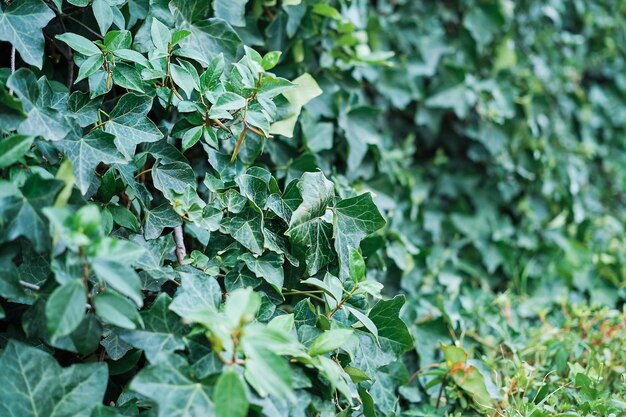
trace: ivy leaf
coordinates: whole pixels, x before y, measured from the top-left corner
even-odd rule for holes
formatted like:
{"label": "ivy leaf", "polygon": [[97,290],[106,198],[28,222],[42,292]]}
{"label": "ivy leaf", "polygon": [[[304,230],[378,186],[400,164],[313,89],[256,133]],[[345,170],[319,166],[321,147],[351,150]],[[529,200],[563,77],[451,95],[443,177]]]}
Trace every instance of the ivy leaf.
{"label": "ivy leaf", "polygon": [[313,77],[310,74],[306,73],[293,80],[294,87],[283,93],[283,94],[291,104],[293,108],[291,115],[284,119],[272,124],[270,129],[270,133],[275,134],[279,134],[288,137],[292,137],[297,120],[303,106],[311,100],[318,96],[323,92]]}
{"label": "ivy leaf", "polygon": [[173,313],[169,309],[172,299],[166,294],[161,292],[150,308],[150,309],[141,313],[144,324],[144,329],[140,330],[120,330],[119,333],[121,339],[136,348],[143,350],[149,362],[154,363],[159,355],[163,353],[169,354],[177,350],[185,349],[185,345],[182,336],[180,335],[183,325],[178,317]]}
{"label": "ivy leaf", "polygon": [[285,234],[289,236],[292,243],[298,247],[305,256],[308,274],[313,275],[334,259],[334,254],[331,249],[332,231],[332,225],[322,217],[325,213],[327,206],[332,202],[334,195],[334,188],[332,183],[326,179],[320,171],[316,173],[304,173],[298,183],[298,187],[303,201],[293,213],[288,230]]}
{"label": "ivy leaf", "polygon": [[7,86],[12,89],[21,101],[24,112],[27,117],[18,127],[18,132],[27,135],[41,136],[45,139],[54,141],[62,139],[69,131],[69,126],[58,111],[53,109],[49,94],[44,95],[44,92],[34,75],[29,69],[21,68],[11,75],[7,82]]}
{"label": "ivy leaf", "polygon": [[165,228],[173,228],[182,224],[182,221],[179,215],[173,210],[169,204],[166,203],[146,212],[144,222],[144,235],[146,239],[150,240],[158,238],[162,233]]}
{"label": "ivy leaf", "polygon": [[0,22],[0,40],[7,41],[13,45],[26,63],[35,66],[40,69],[42,68],[44,51],[44,39],[42,30],[55,15],[45,3],[41,0],[22,0],[10,3],[6,9],[1,13]]}
{"label": "ivy leaf", "polygon": [[155,365],[151,365],[141,370],[133,379],[130,384],[130,389],[154,401],[158,406],[158,417],[196,417],[206,415],[213,415],[214,409],[210,396],[210,389],[199,382],[194,382],[190,376],[192,372],[187,362],[178,355],[170,355],[167,361],[162,361]]}
{"label": "ivy leaf", "polygon": [[68,157],[72,162],[73,171],[77,186],[83,195],[86,194],[94,177],[96,168],[101,162],[107,164],[121,163],[125,162],[124,156],[117,149],[114,142],[115,136],[104,132],[100,130],[94,130],[83,136],[75,133],[71,133],[63,140],[56,144]]}
{"label": "ivy leaf", "polygon": [[6,219],[5,223],[0,226],[0,238],[4,241],[11,241],[23,236],[29,239],[37,251],[42,251],[50,246],[50,239],[48,231],[48,222],[42,212],[42,208],[53,205],[55,196],[62,186],[61,182],[53,179],[45,179],[37,175],[32,175],[26,181],[21,189],[10,183],[0,181],[0,214],[2,219]]}
{"label": "ivy leaf", "polygon": [[369,314],[369,319],[375,324],[378,331],[378,339],[383,350],[389,352],[393,352],[397,357],[413,346],[413,341],[406,325],[399,316],[400,310],[406,301],[406,298],[402,295],[398,295],[391,300],[381,300],[373,307]]}
{"label": "ivy leaf", "polygon": [[46,321],[50,335],[53,340],[70,334],[76,329],[83,319],[87,300],[85,287],[81,281],[74,279],[55,289],[46,303]]}
{"label": "ivy leaf", "polygon": [[96,314],[106,322],[122,328],[133,329],[142,324],[141,317],[137,311],[135,305],[128,299],[113,292],[98,293],[93,300],[94,306],[96,310]]}
{"label": "ivy leaf", "polygon": [[147,116],[152,107],[152,97],[132,93],[128,93],[122,96],[110,114],[110,118],[105,124],[105,132],[115,135],[115,143],[119,150],[127,159],[131,159],[134,155],[136,146],[141,143],[158,141],[163,136],[155,125]]}
{"label": "ivy leaf", "polygon": [[245,20],[244,18],[246,5],[249,0],[213,0],[213,5],[215,16],[224,20],[233,26],[240,27],[245,26]]}
{"label": "ivy leaf", "polygon": [[222,119],[232,119],[233,116],[228,112],[230,111],[237,110],[243,108],[246,104],[246,100],[238,94],[231,92],[223,92],[218,98],[215,104],[211,108],[209,112],[209,117],[213,118]]}
{"label": "ivy leaf", "polygon": [[188,48],[198,52],[201,56],[210,57],[223,53],[226,59],[230,62],[234,61],[238,49],[242,43],[241,39],[229,24],[225,21],[219,18],[212,18],[206,19],[208,11],[208,2],[203,6],[194,8],[187,5],[185,0],[173,0],[170,5],[176,19],[176,27],[182,29],[190,31],[191,35],[182,40],[179,44],[182,48]]}
{"label": "ivy leaf", "polygon": [[376,231],[385,225],[385,221],[372,200],[371,194],[367,193],[354,197],[344,199],[336,203],[335,209],[334,228],[335,248],[339,256],[340,268],[340,278],[344,279],[350,276],[349,266],[350,262],[350,249],[359,247],[362,239],[368,235]]}
{"label": "ivy leaf", "polygon": [[107,283],[111,287],[117,291],[133,300],[138,307],[143,306],[143,297],[141,283],[140,279],[134,269],[127,265],[108,259],[96,259],[92,264],[94,271],[99,278]]}
{"label": "ivy leaf", "polygon": [[248,207],[240,213],[233,217],[227,218],[228,231],[233,238],[255,254],[259,255],[263,252],[264,246],[264,238],[262,230],[263,224],[262,214],[252,207]]}
{"label": "ivy leaf", "polygon": [[0,358],[0,373],[9,382],[0,392],[0,414],[9,417],[37,417],[41,416],[62,417],[89,417],[93,408],[103,400],[108,378],[107,366],[103,363],[73,365],[67,368],[61,368],[52,356],[38,349],[10,339]]}
{"label": "ivy leaf", "polygon": [[249,253],[245,253],[238,258],[244,261],[246,265],[256,276],[265,280],[281,295],[284,281],[283,260],[282,256],[274,253],[268,253],[262,256],[256,257]]}
{"label": "ivy leaf", "polygon": [[333,329],[324,332],[313,341],[309,347],[308,352],[312,357],[334,351],[342,347],[353,334],[353,331],[348,329]]}
{"label": "ivy leaf", "polygon": [[0,139],[0,169],[5,168],[20,160],[30,148],[34,140],[34,136],[17,135],[13,135],[4,139]]}
{"label": "ivy leaf", "polygon": [[246,392],[238,374],[232,370],[226,370],[219,378],[216,384],[214,394],[214,402],[219,405],[216,409],[216,417],[246,417],[248,414],[249,404]]}
{"label": "ivy leaf", "polygon": [[180,194],[184,194],[188,186],[195,190],[196,186],[196,178],[192,169],[188,164],[181,162],[172,162],[165,164],[159,164],[153,168],[152,173],[153,181],[155,187],[163,192],[167,196],[171,196],[171,191]]}
{"label": "ivy leaf", "polygon": [[171,310],[183,318],[187,317],[197,312],[208,310],[217,312],[219,306],[222,299],[222,292],[220,287],[215,278],[199,273],[195,273],[181,272],[181,286],[179,287],[169,308]]}
{"label": "ivy leaf", "polygon": [[367,151],[368,145],[375,145],[380,143],[381,139],[377,131],[377,118],[379,111],[370,107],[361,106],[350,110],[350,111],[341,115],[339,121],[340,127],[344,130],[346,139],[349,145],[349,153],[347,162],[349,171],[355,171],[360,166]]}

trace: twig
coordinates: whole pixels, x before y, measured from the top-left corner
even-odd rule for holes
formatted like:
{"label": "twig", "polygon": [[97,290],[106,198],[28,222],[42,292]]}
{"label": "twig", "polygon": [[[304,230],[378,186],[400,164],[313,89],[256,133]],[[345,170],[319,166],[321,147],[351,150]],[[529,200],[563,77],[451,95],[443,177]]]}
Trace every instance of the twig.
{"label": "twig", "polygon": [[[15,64],[16,56],[16,50],[14,46],[12,46],[11,51],[11,63],[10,61],[11,68],[11,74],[14,74],[16,70],[16,62]],[[9,89],[9,94],[11,95],[13,94],[13,90],[11,89]]]}
{"label": "twig", "polygon": [[445,386],[447,375],[447,374],[443,377],[442,381],[438,396],[436,404],[436,408],[438,409],[440,405],[441,398],[443,394]]}
{"label": "twig", "polygon": [[13,46],[12,45],[11,52],[11,74],[14,74],[16,70],[16,48]]}
{"label": "twig", "polygon": [[358,288],[358,285],[355,285],[353,289],[340,301],[338,303],[336,307],[329,313],[327,317],[330,319],[338,310],[342,308],[343,304],[355,293]]}
{"label": "twig", "polygon": [[38,291],[40,290],[40,286],[21,280],[19,280],[19,284],[23,287],[34,291]]}
{"label": "twig", "polygon": [[97,37],[102,40],[105,38],[97,32],[96,32],[90,28],[85,24],[79,20],[69,15],[65,15],[65,17],[66,17],[82,26],[84,28]]}
{"label": "twig", "polygon": [[185,257],[186,257],[186,246],[185,248],[182,226],[176,226],[174,229],[174,238],[176,246],[176,254],[178,262],[182,265]]}

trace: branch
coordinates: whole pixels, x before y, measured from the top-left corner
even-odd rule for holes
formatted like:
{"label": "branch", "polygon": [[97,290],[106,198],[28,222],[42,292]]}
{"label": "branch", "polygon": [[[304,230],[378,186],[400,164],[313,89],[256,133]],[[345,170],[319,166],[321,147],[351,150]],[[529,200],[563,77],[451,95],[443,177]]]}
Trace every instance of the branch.
{"label": "branch", "polygon": [[182,265],[185,257],[187,256],[186,249],[184,242],[184,238],[183,234],[182,225],[174,228],[174,238],[176,246],[176,254],[178,262]]}

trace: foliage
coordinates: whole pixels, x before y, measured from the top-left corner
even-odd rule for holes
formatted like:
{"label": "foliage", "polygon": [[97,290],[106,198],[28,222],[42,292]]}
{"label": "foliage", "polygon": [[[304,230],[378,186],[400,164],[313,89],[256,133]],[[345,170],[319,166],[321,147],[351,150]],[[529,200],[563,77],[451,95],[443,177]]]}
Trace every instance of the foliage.
{"label": "foliage", "polygon": [[[616,308],[624,303],[624,154],[622,105],[624,96],[623,5],[610,1],[540,1],[281,0],[4,0],[0,20],[2,48],[17,61],[0,70],[0,347],[0,371],[10,382],[0,396],[2,416],[266,416],[619,415],[624,413],[623,315]],[[585,302],[611,307],[602,310],[583,306]]]}

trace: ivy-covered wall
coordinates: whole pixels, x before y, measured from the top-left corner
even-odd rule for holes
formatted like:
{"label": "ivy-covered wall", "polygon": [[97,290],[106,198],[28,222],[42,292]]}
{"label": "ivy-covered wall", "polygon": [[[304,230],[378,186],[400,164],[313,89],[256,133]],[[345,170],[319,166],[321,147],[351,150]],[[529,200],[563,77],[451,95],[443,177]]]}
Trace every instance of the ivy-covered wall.
{"label": "ivy-covered wall", "polygon": [[624,238],[626,169],[624,133],[626,4],[608,0],[445,1],[375,0],[2,0],[0,29],[0,374],[7,381],[0,390],[0,416],[170,417],[319,416],[489,416],[618,415],[626,410],[623,360],[626,242]]}

